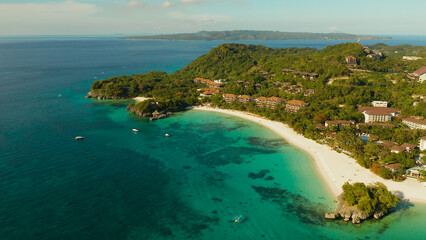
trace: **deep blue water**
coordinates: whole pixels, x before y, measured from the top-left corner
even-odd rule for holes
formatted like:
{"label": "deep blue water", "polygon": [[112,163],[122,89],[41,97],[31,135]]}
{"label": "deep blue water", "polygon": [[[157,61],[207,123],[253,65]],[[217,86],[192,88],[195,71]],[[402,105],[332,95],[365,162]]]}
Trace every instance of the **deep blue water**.
{"label": "deep blue water", "polygon": [[[321,214],[334,206],[331,195],[320,180],[308,156],[279,139],[277,135],[253,123],[221,114],[192,111],[178,114],[174,117],[152,123],[126,112],[127,101],[100,101],[83,98],[93,81],[117,75],[141,73],[156,70],[171,72],[183,67],[222,42],[146,41],[130,41],[107,38],[58,37],[54,38],[0,38],[0,239],[271,239],[380,239],[412,239],[426,234],[422,224],[426,207],[420,206],[401,208],[395,213],[379,222],[369,222],[359,226],[346,225],[339,222],[324,222]],[[322,48],[334,41],[271,41],[254,43],[274,47],[305,46]],[[424,39],[410,38],[390,41],[426,45]],[[230,223],[235,214],[243,214],[246,220],[240,224]],[[87,139],[77,142],[73,139],[81,134]],[[130,131],[136,127],[141,131],[135,134]],[[170,134],[169,138],[163,137],[166,132]]]}

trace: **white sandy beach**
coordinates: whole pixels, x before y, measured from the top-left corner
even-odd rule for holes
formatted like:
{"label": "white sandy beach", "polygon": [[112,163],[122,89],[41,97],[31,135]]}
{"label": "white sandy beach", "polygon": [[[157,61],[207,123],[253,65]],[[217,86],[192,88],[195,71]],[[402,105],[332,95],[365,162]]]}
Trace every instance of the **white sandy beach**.
{"label": "white sandy beach", "polygon": [[141,102],[152,98],[140,97],[136,97],[132,99],[136,100],[137,102]]}
{"label": "white sandy beach", "polygon": [[377,182],[383,182],[392,192],[398,192],[403,194],[404,199],[409,199],[411,202],[426,203],[426,188],[423,184],[413,179],[408,179],[403,182],[395,182],[391,180],[387,180],[383,179],[362,167],[352,158],[342,153],[338,153],[327,146],[320,144],[297,133],[288,126],[282,123],[263,118],[250,113],[244,112],[207,107],[194,107],[194,110],[200,110],[216,112],[227,114],[235,116],[258,123],[270,129],[288,141],[292,145],[308,153],[312,158],[320,174],[324,179],[333,195],[337,197],[342,192],[341,187],[347,181],[351,183],[358,182],[362,182],[366,184]]}

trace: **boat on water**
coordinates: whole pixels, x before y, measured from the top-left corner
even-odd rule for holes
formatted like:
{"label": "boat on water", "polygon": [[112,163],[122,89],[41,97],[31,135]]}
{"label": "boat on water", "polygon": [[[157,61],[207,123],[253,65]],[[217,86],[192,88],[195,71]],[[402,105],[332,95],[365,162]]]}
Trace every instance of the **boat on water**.
{"label": "boat on water", "polygon": [[239,223],[243,220],[243,216],[241,215],[237,215],[233,218],[233,222],[238,223]]}
{"label": "boat on water", "polygon": [[165,137],[169,137],[170,136],[167,132],[165,135]]}
{"label": "boat on water", "polygon": [[82,136],[77,136],[76,135],[75,140],[83,140],[85,138]]}
{"label": "boat on water", "polygon": [[139,132],[139,130],[137,129],[132,129],[133,132]]}

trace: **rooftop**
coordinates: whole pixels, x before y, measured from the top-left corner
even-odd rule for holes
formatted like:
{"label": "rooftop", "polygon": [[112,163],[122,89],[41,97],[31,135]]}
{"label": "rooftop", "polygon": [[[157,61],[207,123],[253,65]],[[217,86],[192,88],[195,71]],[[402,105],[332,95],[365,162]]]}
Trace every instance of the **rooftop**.
{"label": "rooftop", "polygon": [[391,148],[391,152],[392,151],[402,152],[406,150],[407,149],[401,146],[392,146]]}
{"label": "rooftop", "polygon": [[288,103],[286,104],[301,106],[305,106],[308,104],[304,102],[299,100],[290,100],[286,102]]}
{"label": "rooftop", "polygon": [[396,109],[385,107],[360,107],[357,109],[361,112],[363,112],[369,115],[391,115],[391,113],[396,113],[401,111]]}
{"label": "rooftop", "polygon": [[238,96],[234,94],[224,94],[224,97],[235,98]]}
{"label": "rooftop", "polygon": [[400,146],[403,147],[406,149],[407,148],[411,149],[415,149],[417,146],[414,144],[405,143]]}
{"label": "rooftop", "polygon": [[389,123],[376,123],[372,122],[374,123],[358,123],[355,125],[360,126],[375,126],[390,127],[396,127],[396,125]]}
{"label": "rooftop", "polygon": [[356,122],[353,120],[337,120],[335,121],[325,121],[325,123],[330,124],[353,124]]}
{"label": "rooftop", "polygon": [[426,121],[424,120],[413,118],[404,118],[403,121],[408,121],[414,123],[420,124],[422,125],[426,125]]}
{"label": "rooftop", "polygon": [[396,170],[397,170],[403,165],[399,163],[392,163],[394,164],[389,164],[385,165],[385,167],[390,168]]}
{"label": "rooftop", "polygon": [[426,66],[424,66],[419,69],[413,72],[415,74],[420,75],[418,76],[425,74],[426,72]]}

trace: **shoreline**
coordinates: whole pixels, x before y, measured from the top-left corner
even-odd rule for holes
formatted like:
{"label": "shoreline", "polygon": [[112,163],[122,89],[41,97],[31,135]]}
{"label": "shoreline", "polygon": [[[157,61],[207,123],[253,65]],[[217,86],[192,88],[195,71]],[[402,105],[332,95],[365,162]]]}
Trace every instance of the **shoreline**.
{"label": "shoreline", "polygon": [[395,193],[402,198],[411,202],[426,204],[426,189],[421,182],[408,178],[402,182],[395,182],[391,180],[383,179],[364,168],[359,165],[356,160],[342,153],[337,152],[325,145],[318,143],[313,140],[306,138],[302,135],[297,133],[287,125],[280,122],[270,120],[260,116],[251,113],[234,110],[214,108],[203,106],[201,107],[197,106],[192,109],[197,110],[214,112],[226,114],[242,118],[259,124],[271,130],[287,141],[293,146],[306,153],[311,157],[317,171],[336,200],[338,195],[342,193],[342,185],[346,182],[352,183],[361,182],[368,184],[377,182],[381,182],[386,185],[389,190]]}
{"label": "shoreline", "polygon": [[136,101],[136,102],[140,102],[151,99],[152,98],[142,97],[136,97],[132,99]]}

